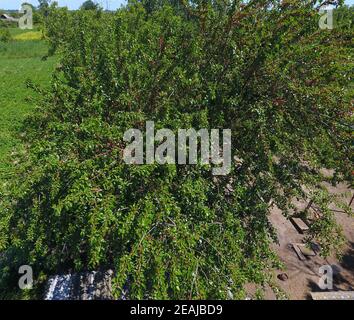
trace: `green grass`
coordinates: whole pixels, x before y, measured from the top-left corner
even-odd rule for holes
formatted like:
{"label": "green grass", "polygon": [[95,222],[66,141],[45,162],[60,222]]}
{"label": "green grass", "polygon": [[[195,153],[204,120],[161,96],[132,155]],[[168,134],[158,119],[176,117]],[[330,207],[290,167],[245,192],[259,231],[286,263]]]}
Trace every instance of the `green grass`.
{"label": "green grass", "polygon": [[40,40],[31,40],[29,41],[11,41],[7,43],[0,43],[0,65],[2,70],[4,62],[6,66],[6,60],[18,60],[19,66],[24,63],[18,59],[32,59],[34,63],[38,62],[42,62],[41,59],[47,52],[47,47],[45,42]]}
{"label": "green grass", "polygon": [[[28,79],[35,83],[45,87],[49,85],[51,74],[57,59],[53,56],[45,61],[41,59],[47,52],[47,48],[44,41],[36,40],[28,41],[12,41],[8,43],[0,43],[0,181],[11,174],[13,167],[10,156],[12,151],[20,148],[19,129],[23,120],[34,108],[34,101],[37,95],[31,90],[25,87]],[[28,32],[19,29],[11,30],[12,35],[17,35]]]}
{"label": "green grass", "polygon": [[30,29],[26,29],[22,30],[18,28],[9,28],[9,29],[12,39],[16,40],[20,40],[24,41],[29,40],[40,40],[43,38],[43,34],[41,30],[38,28]]}
{"label": "green grass", "polygon": [[17,27],[10,27],[9,30],[11,34],[12,37],[16,37],[16,36],[25,34],[27,33],[38,32],[41,30],[37,27],[32,28],[34,29],[21,29]]}

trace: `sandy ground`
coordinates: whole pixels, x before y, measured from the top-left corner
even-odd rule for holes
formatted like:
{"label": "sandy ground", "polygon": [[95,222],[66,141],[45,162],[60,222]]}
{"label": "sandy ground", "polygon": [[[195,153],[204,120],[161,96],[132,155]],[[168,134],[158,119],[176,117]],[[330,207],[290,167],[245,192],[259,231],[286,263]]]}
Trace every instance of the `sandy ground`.
{"label": "sandy ground", "polygon": [[[348,240],[342,259],[338,260],[335,256],[324,259],[317,255],[313,257],[309,257],[304,261],[300,260],[290,244],[303,242],[304,236],[297,231],[289,219],[283,216],[279,209],[273,209],[270,218],[277,231],[279,243],[272,246],[278,254],[285,265],[286,269],[284,271],[276,270],[276,276],[285,272],[289,278],[284,281],[277,279],[277,283],[286,293],[290,299],[311,299],[310,292],[320,292],[322,291],[318,285],[320,277],[319,268],[324,265],[331,265],[333,270],[333,291],[345,290],[348,291],[354,291],[354,219],[333,206],[332,208],[339,211],[334,211],[338,222],[342,227],[347,240]],[[348,193],[344,198],[348,204],[353,194],[353,190],[350,190],[346,185],[342,184],[334,188],[328,185],[328,189],[332,193]],[[275,299],[274,294],[267,290],[265,299]],[[300,210],[306,207],[306,203],[298,203],[297,206]]]}

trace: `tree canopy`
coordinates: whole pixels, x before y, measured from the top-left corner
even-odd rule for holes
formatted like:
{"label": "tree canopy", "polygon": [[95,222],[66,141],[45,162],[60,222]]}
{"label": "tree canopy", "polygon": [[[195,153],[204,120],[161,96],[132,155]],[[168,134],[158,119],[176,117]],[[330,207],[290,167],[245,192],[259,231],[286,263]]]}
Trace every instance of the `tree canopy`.
{"label": "tree canopy", "polygon": [[[273,284],[269,270],[280,263],[269,245],[277,238],[268,217],[272,207],[277,206],[286,215],[293,214],[293,199],[313,200],[323,212],[310,226],[309,240],[319,242],[324,256],[340,248],[342,233],[327,205],[333,200],[321,183],[327,179],[334,184],[344,180],[352,182],[352,115],[353,25],[349,21],[354,11],[341,15],[349,18],[332,30],[321,30],[318,25],[319,15],[315,7],[324,1],[219,1],[132,2],[114,14],[91,11],[68,12],[64,9],[51,10],[45,30],[50,44],[62,58],[54,74],[50,91],[31,85],[41,95],[36,112],[26,122],[24,139],[26,150],[19,159],[17,176],[10,180],[0,197],[0,248],[4,253],[0,291],[15,285],[10,273],[21,264],[31,264],[44,275],[67,270],[114,268],[116,275],[114,287],[117,298],[125,287],[132,298],[245,298],[245,283]],[[181,128],[232,128],[232,152],[235,162],[228,176],[213,177],[208,165],[126,165],[122,157],[124,132],[133,127],[144,131],[145,121],[154,120],[157,128],[168,128],[175,132]],[[330,179],[322,175],[322,168],[334,170]]]}
{"label": "tree canopy", "polygon": [[83,10],[97,10],[99,7],[99,5],[95,2],[91,0],[89,0],[85,1],[81,6],[80,9]]}

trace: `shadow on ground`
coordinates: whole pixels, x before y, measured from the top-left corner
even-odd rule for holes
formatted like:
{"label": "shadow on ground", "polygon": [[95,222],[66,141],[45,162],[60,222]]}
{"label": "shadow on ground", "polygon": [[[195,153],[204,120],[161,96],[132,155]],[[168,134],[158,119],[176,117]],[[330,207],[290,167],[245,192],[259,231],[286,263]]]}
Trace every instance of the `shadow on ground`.
{"label": "shadow on ground", "polygon": [[[354,242],[350,242],[347,250],[342,257],[338,265],[332,265],[333,271],[333,289],[329,290],[322,290],[317,283],[312,280],[308,280],[308,288],[310,292],[315,292],[338,291],[354,291],[354,281],[351,280],[354,279]],[[312,299],[309,292],[306,297],[308,299]],[[348,274],[352,276],[348,277]]]}

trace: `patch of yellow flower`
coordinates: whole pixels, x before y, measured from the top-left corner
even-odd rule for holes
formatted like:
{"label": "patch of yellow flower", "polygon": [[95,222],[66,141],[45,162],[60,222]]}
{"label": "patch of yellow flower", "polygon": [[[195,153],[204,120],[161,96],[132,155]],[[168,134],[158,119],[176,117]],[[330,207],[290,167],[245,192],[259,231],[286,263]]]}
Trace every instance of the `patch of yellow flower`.
{"label": "patch of yellow flower", "polygon": [[35,40],[41,40],[42,38],[42,33],[39,31],[29,31],[31,32],[27,32],[19,34],[13,37],[14,40],[24,41]]}

